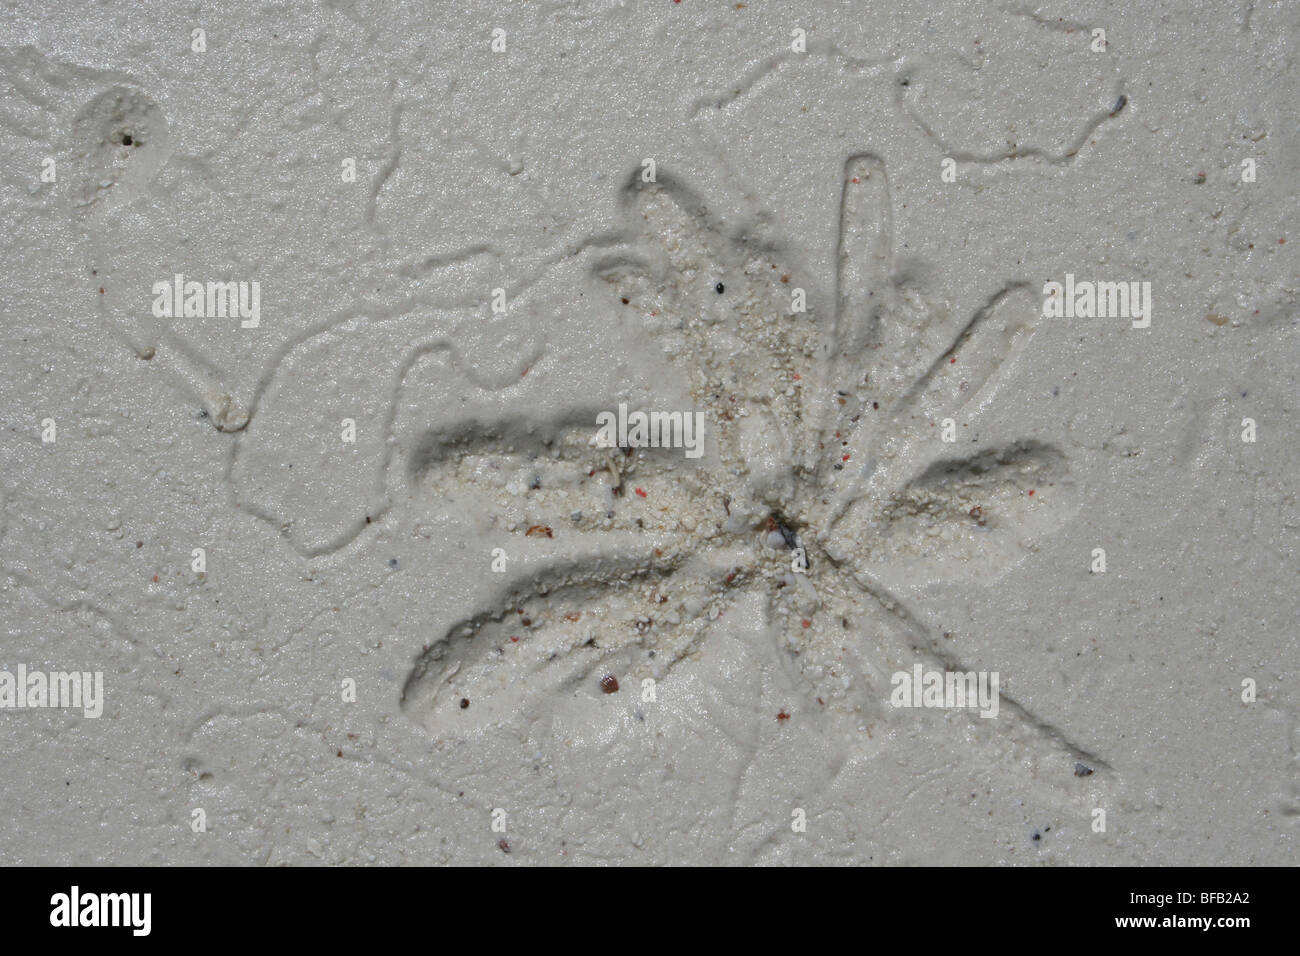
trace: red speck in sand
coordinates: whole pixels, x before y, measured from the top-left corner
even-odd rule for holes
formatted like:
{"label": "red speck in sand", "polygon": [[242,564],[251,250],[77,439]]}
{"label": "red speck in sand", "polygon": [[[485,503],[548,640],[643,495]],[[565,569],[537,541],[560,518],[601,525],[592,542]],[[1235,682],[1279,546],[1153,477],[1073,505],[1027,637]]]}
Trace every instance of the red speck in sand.
{"label": "red speck in sand", "polygon": [[647,498],[647,493],[643,489],[639,488],[635,488],[635,493],[639,496],[643,498]]}
{"label": "red speck in sand", "polygon": [[801,622],[803,628],[811,628],[811,621],[808,619],[802,619]]}
{"label": "red speck in sand", "polygon": [[1035,492],[1032,488],[1028,492],[1028,496],[1033,496]]}

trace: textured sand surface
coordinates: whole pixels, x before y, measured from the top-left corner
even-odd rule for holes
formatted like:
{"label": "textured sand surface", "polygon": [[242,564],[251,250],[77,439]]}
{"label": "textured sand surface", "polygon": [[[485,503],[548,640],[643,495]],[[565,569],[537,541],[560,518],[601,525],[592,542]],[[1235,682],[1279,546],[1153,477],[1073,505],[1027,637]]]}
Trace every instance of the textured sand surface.
{"label": "textured sand surface", "polygon": [[[0,207],[6,222],[0,332],[0,670],[104,672],[104,714],[0,707],[0,861],[24,863],[611,863],[1294,864],[1300,803],[1297,326],[1300,8],[1286,2],[911,4],[634,2],[233,4],[16,3],[0,13]],[[999,714],[890,706],[891,675],[915,668],[999,674]],[[598,447],[596,418],[619,407],[703,414],[703,449]],[[1123,317],[1044,317],[1044,284],[1082,281],[1150,283],[1150,327]],[[156,285],[257,282],[257,321],[234,315],[158,315]]]}

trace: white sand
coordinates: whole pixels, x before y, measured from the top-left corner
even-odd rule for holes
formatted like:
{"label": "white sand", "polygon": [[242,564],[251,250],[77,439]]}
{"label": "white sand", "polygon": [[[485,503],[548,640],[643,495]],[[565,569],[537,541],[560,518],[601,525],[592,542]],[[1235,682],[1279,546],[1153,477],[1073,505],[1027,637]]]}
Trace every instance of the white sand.
{"label": "white sand", "polygon": [[[0,709],[0,861],[26,863],[1294,863],[1298,790],[1296,325],[1300,10],[1288,3],[952,5],[923,16],[912,4],[752,3],[318,4],[195,12],[187,3],[20,3],[0,16],[0,162],[4,217],[0,669],[104,672],[104,712]],[[999,715],[890,707],[890,675],[921,666],[999,673]],[[592,448],[597,412],[629,408],[706,413],[705,453]],[[1043,284],[1076,279],[1151,283],[1151,327],[1121,318],[1041,318]],[[155,282],[258,282],[260,319],[154,315]],[[807,550],[807,574],[791,571],[791,543]]]}

